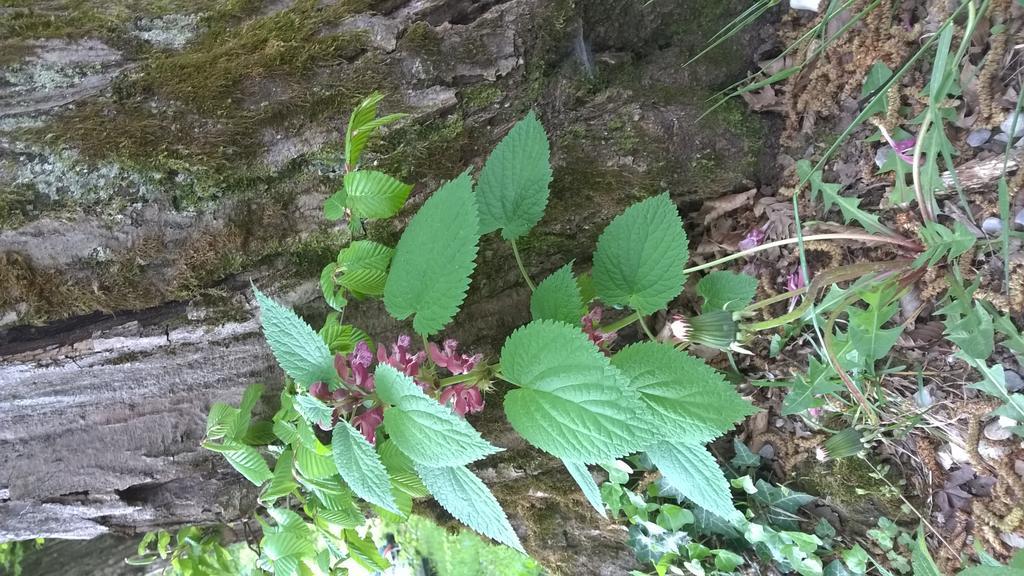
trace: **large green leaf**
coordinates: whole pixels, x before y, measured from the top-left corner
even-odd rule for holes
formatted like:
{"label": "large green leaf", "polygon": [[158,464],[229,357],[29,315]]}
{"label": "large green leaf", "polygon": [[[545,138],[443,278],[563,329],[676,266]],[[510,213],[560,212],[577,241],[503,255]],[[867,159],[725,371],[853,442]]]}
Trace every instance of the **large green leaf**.
{"label": "large green leaf", "polygon": [[388,435],[404,454],[417,464],[431,466],[462,466],[500,451],[481,437],[479,433],[449,408],[426,396],[411,378],[387,364],[381,364],[376,367],[375,378],[376,390],[381,399],[392,406],[384,412],[384,424]]}
{"label": "large green leaf", "polygon": [[632,205],[612,221],[600,236],[594,257],[593,278],[598,296],[608,304],[628,306],[644,314],[650,314],[663,308],[681,292],[685,276],[683,270],[688,257],[687,240],[677,209],[666,193]]}
{"label": "large green leaf", "polygon": [[412,185],[407,185],[388,175],[381,172],[366,170],[359,170],[346,173],[344,180],[347,206],[351,209],[354,218],[388,218],[396,214],[402,207],[412,189]]}
{"label": "large green leaf", "polygon": [[579,287],[572,273],[571,262],[553,273],[538,285],[531,295],[530,306],[531,315],[534,320],[546,319],[559,321],[574,325],[578,324],[585,312]]}
{"label": "large green leaf", "polygon": [[563,460],[563,464],[566,468],[572,478],[576,481],[587,500],[596,511],[603,517],[607,518],[605,507],[600,493],[600,489],[587,468],[586,464],[578,462]]}
{"label": "large green leaf", "polygon": [[501,354],[502,377],[519,387],[505,394],[504,406],[509,422],[530,443],[564,460],[591,463],[605,462],[642,449],[652,438],[654,433],[640,397],[619,370],[614,367],[580,329],[560,322],[543,320],[533,322],[517,330],[506,341]]}
{"label": "large green leaf", "polygon": [[485,484],[465,467],[439,467],[417,466],[417,471],[427,488],[441,506],[457,519],[474,530],[503,544],[525,553],[517,536],[500,505]]}
{"label": "large green leaf", "polygon": [[733,505],[729,484],[714,458],[703,445],[665,440],[648,448],[647,453],[651,460],[663,475],[670,486],[700,507],[726,520],[742,517]]}
{"label": "large green leaf", "polygon": [[325,430],[331,429],[333,416],[333,409],[320,400],[308,394],[298,394],[294,396],[294,406],[297,412],[308,422]]}
{"label": "large green leaf", "polygon": [[223,454],[228,463],[253,484],[258,486],[270,479],[273,475],[264,459],[255,448],[233,440],[226,440],[219,444],[211,442],[205,442],[201,445],[206,449]]}
{"label": "large green leaf", "polygon": [[357,496],[373,504],[395,513],[399,512],[390,488],[388,473],[373,447],[360,432],[345,420],[341,420],[335,427],[332,436],[332,453],[335,464],[341,477]]}
{"label": "large green leaf", "polygon": [[343,273],[339,283],[353,292],[360,295],[379,295],[383,294],[388,272],[388,268],[394,252],[390,247],[368,240],[360,240],[354,242],[339,253],[338,265]]}
{"label": "large green leaf", "polygon": [[728,271],[714,271],[700,279],[697,285],[697,291],[704,300],[700,311],[705,312],[717,310],[740,311],[750,304],[756,294],[758,280],[750,275]]}
{"label": "large green leaf", "polygon": [[498,144],[488,158],[480,174],[475,193],[479,204],[481,235],[501,228],[503,239],[513,240],[529,232],[542,217],[548,200],[550,182],[552,178],[549,143],[543,127],[532,111],[513,127],[506,137]]}
{"label": "large green leaf", "polygon": [[743,399],[719,373],[700,360],[668,345],[654,342],[643,342],[626,347],[613,357],[612,364],[620,369],[648,406],[652,421],[658,430],[660,438],[693,443],[707,442],[732,428],[735,424],[756,411],[749,402]]}
{"label": "large green leaf", "polygon": [[299,486],[293,476],[293,467],[294,463],[293,452],[291,448],[286,448],[277,459],[271,480],[260,495],[260,501],[267,505],[273,504],[276,500],[289,494]]}
{"label": "large green leaf", "polygon": [[303,320],[290,309],[279,304],[254,287],[253,290],[260,307],[260,318],[267,341],[280,367],[301,386],[308,386],[318,380],[332,385],[339,380],[334,365],[334,358],[320,336]]}
{"label": "large green leaf", "polygon": [[465,173],[444,185],[427,200],[405,230],[395,250],[391,268],[384,290],[384,300],[387,311],[399,321],[415,314],[413,325],[416,332],[425,335],[435,334],[451,321],[463,302],[475,264],[477,249],[479,223],[469,175]]}

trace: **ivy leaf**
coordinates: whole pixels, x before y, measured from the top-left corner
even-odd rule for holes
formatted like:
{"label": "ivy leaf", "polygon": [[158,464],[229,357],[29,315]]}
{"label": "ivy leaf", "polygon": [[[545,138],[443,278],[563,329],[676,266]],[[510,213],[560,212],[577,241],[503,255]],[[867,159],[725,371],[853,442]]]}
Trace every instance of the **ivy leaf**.
{"label": "ivy leaf", "polygon": [[526,553],[500,505],[485,484],[465,467],[431,467],[418,465],[416,469],[427,488],[441,506],[454,517],[475,531],[525,554]]}
{"label": "ivy leaf", "polygon": [[289,308],[282,306],[253,287],[254,293],[260,308],[260,320],[268,343],[280,367],[300,386],[307,386],[320,380],[331,385],[337,383],[338,377],[334,365],[334,357],[318,334]]}
{"label": "ivy leaf", "polygon": [[413,325],[416,332],[423,335],[430,335],[438,332],[451,321],[463,302],[475,264],[479,236],[477,211],[468,172],[441,187],[422,207],[409,224],[397,245],[384,291],[384,303],[389,313],[399,321],[415,314]]}
{"label": "ivy leaf", "polygon": [[535,321],[544,319],[560,321],[572,325],[578,324],[585,313],[579,287],[572,273],[572,262],[550,275],[536,287],[531,296],[530,305],[531,316]]}
{"label": "ivy leaf", "polygon": [[630,388],[627,381],[580,329],[560,322],[542,320],[533,322],[515,331],[506,341],[501,354],[503,378],[519,387],[505,394],[504,407],[509,422],[527,441],[561,459],[587,463],[606,462],[638,450],[653,439],[653,432],[638,393]]}
{"label": "ivy leaf", "polygon": [[254,447],[243,444],[234,440],[225,440],[218,444],[211,442],[205,442],[201,445],[207,449],[222,454],[232,467],[248,480],[257,486],[270,479],[273,475],[264,459]]}
{"label": "ivy leaf", "polygon": [[771,525],[781,529],[790,530],[796,530],[798,526],[797,522],[799,518],[796,513],[799,508],[814,501],[816,497],[794,491],[786,487],[775,486],[759,478],[755,484],[757,491],[750,497],[767,508],[766,519]]}
{"label": "ivy leaf", "polygon": [[752,452],[743,442],[734,437],[733,442],[735,455],[729,463],[734,467],[743,470],[743,469],[760,467],[761,461],[761,455]]}
{"label": "ivy leaf", "polygon": [[599,238],[592,273],[597,295],[608,304],[629,306],[642,314],[650,314],[662,309],[681,292],[685,277],[683,270],[688,257],[687,240],[677,208],[665,193],[632,205],[610,223]]}
{"label": "ivy leaf", "polygon": [[341,477],[358,497],[394,513],[399,513],[395,500],[391,492],[388,474],[374,448],[361,433],[345,420],[341,420],[334,429],[331,442],[333,459]]}
{"label": "ivy leaf", "polygon": [[407,185],[388,175],[377,171],[361,170],[347,172],[344,177],[344,186],[347,196],[346,200],[347,206],[351,209],[354,219],[367,218],[388,218],[395,215],[402,207],[412,189],[412,185]]}
{"label": "ivy leaf", "polygon": [[658,437],[684,442],[704,443],[722,434],[744,418],[756,412],[750,403],[742,398],[719,373],[700,360],[668,345],[654,342],[644,342],[629,346],[612,357],[612,364],[621,370],[647,406],[653,426],[658,430]]}
{"label": "ivy leaf", "polygon": [[530,231],[541,219],[547,204],[552,176],[549,141],[543,127],[531,110],[524,119],[519,121],[495,148],[488,158],[480,174],[476,189],[476,194],[479,204],[481,236],[501,228],[504,240],[515,240]]}
{"label": "ivy leaf", "polygon": [[591,505],[602,517],[607,518],[604,504],[600,493],[600,489],[587,468],[586,464],[579,462],[563,460],[563,464],[569,473],[579,486],[587,500]]}
{"label": "ivy leaf", "polygon": [[333,409],[318,399],[308,394],[298,394],[294,396],[294,406],[297,412],[307,421],[318,426],[324,430],[328,430],[332,428]]}
{"label": "ivy leaf", "polygon": [[387,364],[378,364],[375,374],[376,390],[380,398],[392,406],[384,411],[384,424],[389,436],[403,453],[417,464],[428,466],[458,466],[465,465],[500,451],[481,437],[479,433],[449,408],[426,396],[411,378]]}
{"label": "ivy leaf", "polygon": [[731,520],[740,515],[733,504],[729,484],[714,458],[702,445],[668,440],[663,440],[648,448],[647,453],[651,460],[664,476],[668,484],[696,505],[726,520]]}
{"label": "ivy leaf", "polygon": [[349,168],[353,168],[357,165],[362,152],[371,136],[378,128],[396,121],[407,115],[403,114],[393,114],[377,118],[378,103],[383,99],[383,94],[374,92],[360,103],[354,110],[349,119],[345,140],[345,162]]}
{"label": "ivy leaf", "polygon": [[697,285],[697,290],[703,299],[701,311],[705,312],[717,310],[736,311],[743,310],[754,298],[758,285],[758,280],[750,275],[728,271],[714,271],[700,279]]}
{"label": "ivy leaf", "polygon": [[340,282],[346,288],[359,295],[372,295],[379,296],[383,293],[388,274],[388,269],[394,252],[392,248],[376,242],[367,240],[360,240],[354,242],[339,253],[337,265],[343,273]]}

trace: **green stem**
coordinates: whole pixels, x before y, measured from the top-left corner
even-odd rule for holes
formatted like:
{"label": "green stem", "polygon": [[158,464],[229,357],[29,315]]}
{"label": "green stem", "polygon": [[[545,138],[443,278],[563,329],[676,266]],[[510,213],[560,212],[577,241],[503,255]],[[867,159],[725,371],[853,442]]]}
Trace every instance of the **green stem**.
{"label": "green stem", "polygon": [[772,242],[732,254],[728,256],[700,265],[684,269],[686,274],[710,268],[753,254],[770,249],[801,242],[824,240],[853,240],[869,242],[881,242],[899,245],[917,251],[923,248],[915,242],[902,238],[879,235],[852,233],[830,233],[805,236],[801,238],[790,238]]}
{"label": "green stem", "polygon": [[636,321],[640,318],[639,313],[634,312],[616,321],[604,326],[601,326],[597,329],[602,332],[608,333],[615,332],[622,329]]}
{"label": "green stem", "polygon": [[490,373],[499,378],[498,372],[500,372],[501,366],[500,361],[482,368],[482,370],[474,370],[472,373],[449,376],[438,381],[438,387],[441,388],[460,383],[479,379],[482,373]]}
{"label": "green stem", "polygon": [[656,338],[647,325],[643,320],[643,318],[637,312],[637,319],[644,332],[650,341],[656,341]]}
{"label": "green stem", "polygon": [[511,239],[510,242],[515,260],[522,275],[531,291],[534,291],[536,287],[529,275],[525,267],[517,246],[515,239]]}

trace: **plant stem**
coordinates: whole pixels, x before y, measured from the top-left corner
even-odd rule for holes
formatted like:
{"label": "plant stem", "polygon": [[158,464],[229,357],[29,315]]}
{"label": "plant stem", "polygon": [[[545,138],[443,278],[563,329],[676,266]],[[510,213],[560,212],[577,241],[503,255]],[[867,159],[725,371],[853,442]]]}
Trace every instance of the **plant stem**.
{"label": "plant stem", "polygon": [[600,326],[598,329],[602,332],[608,333],[615,332],[622,329],[636,321],[640,318],[639,313],[634,312],[616,321],[604,326]]}
{"label": "plant stem", "polygon": [[517,246],[515,239],[511,239],[510,242],[515,259],[519,269],[531,292],[535,290],[536,287],[529,275],[525,267]]}
{"label": "plant stem", "polygon": [[642,317],[637,312],[637,319],[644,332],[650,341],[656,341],[656,338],[644,321]]}
{"label": "plant stem", "polygon": [[829,317],[824,329],[823,345],[830,364],[837,373],[851,395],[857,402],[868,417],[872,424],[876,426],[880,423],[877,415],[860,390],[841,365],[835,353],[832,338],[835,322],[842,312],[856,300],[860,298],[859,294],[854,294],[844,299],[833,313]]}
{"label": "plant stem", "polygon": [[868,242],[880,242],[898,245],[917,251],[923,249],[920,245],[913,241],[902,238],[877,235],[853,233],[830,233],[805,236],[798,238],[790,238],[765,244],[746,250],[700,265],[684,269],[684,273],[690,273],[714,267],[746,256],[777,247],[803,242],[823,240],[852,240]]}

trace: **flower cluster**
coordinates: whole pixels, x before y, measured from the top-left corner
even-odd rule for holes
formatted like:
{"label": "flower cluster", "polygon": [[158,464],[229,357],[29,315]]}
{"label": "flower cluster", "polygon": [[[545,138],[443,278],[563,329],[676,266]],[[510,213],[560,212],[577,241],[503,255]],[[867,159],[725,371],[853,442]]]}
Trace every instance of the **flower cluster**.
{"label": "flower cluster", "polygon": [[[377,430],[383,421],[384,408],[374,396],[375,384],[371,367],[375,357],[365,342],[359,341],[352,353],[346,355],[338,354],[335,358],[335,368],[343,385],[332,392],[324,382],[316,382],[309,387],[309,394],[334,407],[333,424],[349,415],[352,424],[371,444],[375,444]],[[383,346],[378,348],[376,358],[378,364],[386,364],[411,377],[426,394],[434,395],[435,374],[423,368],[428,352],[411,353],[411,339],[404,335],[399,337],[389,350]],[[465,382],[444,387],[438,398],[441,404],[450,405],[459,416],[481,411],[485,405],[479,383]],[[454,375],[470,374],[482,360],[482,355],[469,356],[457,353],[458,343],[452,339],[448,339],[441,348],[433,343],[429,344],[430,357],[436,366],[447,370]]]}
{"label": "flower cluster", "polygon": [[607,355],[610,355],[610,346],[617,336],[616,332],[605,332],[601,330],[599,326],[603,315],[603,309],[600,307],[595,307],[581,318],[581,322],[583,331],[595,345]]}

